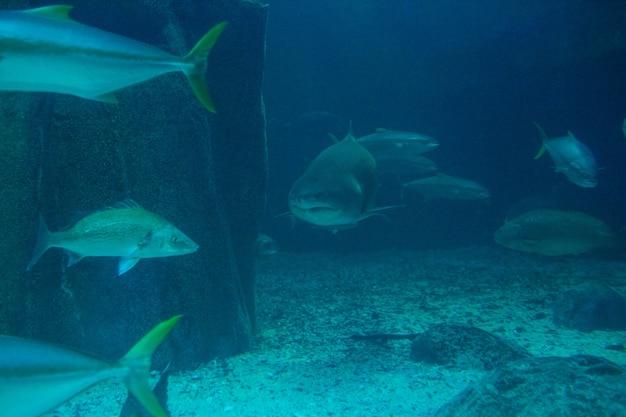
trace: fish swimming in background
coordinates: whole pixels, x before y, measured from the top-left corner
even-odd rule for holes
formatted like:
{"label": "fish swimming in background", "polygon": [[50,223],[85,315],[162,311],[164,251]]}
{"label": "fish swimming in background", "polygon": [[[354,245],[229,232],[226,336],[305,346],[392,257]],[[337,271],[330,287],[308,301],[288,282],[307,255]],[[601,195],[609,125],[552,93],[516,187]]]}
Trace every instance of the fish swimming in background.
{"label": "fish swimming in background", "polygon": [[548,256],[575,255],[599,248],[617,246],[616,236],[604,222],[581,212],[540,209],[527,212],[513,219],[507,221],[494,233],[494,241],[498,244],[509,249]]}
{"label": "fish swimming in background", "polygon": [[563,173],[569,181],[581,187],[590,188],[597,186],[597,165],[594,157],[588,147],[574,137],[572,133],[568,131],[568,136],[552,138],[548,138],[541,126],[535,123],[543,139],[542,146],[534,159],[540,158],[547,149],[555,165],[555,171]]}
{"label": "fish swimming in background", "polygon": [[292,185],[288,198],[288,204],[291,212],[300,219],[318,226],[329,227],[336,229],[356,226],[357,222],[390,207],[374,208],[378,184],[376,168],[376,164],[371,154],[355,140],[350,130],[346,137],[322,151],[311,163],[303,175]]}
{"label": "fish swimming in background", "polygon": [[273,255],[279,252],[279,246],[275,239],[265,234],[259,233],[255,242],[255,251],[257,256],[264,256]]}
{"label": "fish swimming in background", "polygon": [[395,175],[400,178],[407,181],[432,176],[437,173],[438,167],[434,161],[419,155],[399,155],[397,156],[386,156],[375,158],[377,169],[379,175]]}
{"label": "fish swimming in background", "polygon": [[126,387],[150,413],[154,417],[167,417],[166,413],[153,393],[148,382],[151,357],[154,351],[182,316],[178,315],[158,324],[135,345],[126,355],[116,362],[110,363],[76,351],[37,341],[4,335],[0,335],[0,409],[4,417],[36,417],[58,406],[96,383],[112,378],[120,378]]}
{"label": "fish swimming in background", "polygon": [[69,255],[68,267],[74,264],[86,256],[107,256],[120,257],[118,272],[119,276],[131,269],[142,258],[164,257],[182,255],[195,252],[198,248],[197,244],[172,224],[160,216],[146,210],[130,199],[111,207],[91,214],[80,220],[67,231],[50,232],[43,219],[40,219],[38,238],[32,259],[26,269],[31,269],[48,248],[57,247],[64,249]]}
{"label": "fish swimming in background", "polygon": [[228,22],[221,22],[204,35],[186,56],[181,57],[170,54],[154,46],[76,22],[69,17],[72,5],[55,5],[26,10],[10,10],[0,11],[0,90],[13,91],[50,92],[68,94],[87,99],[110,103],[116,103],[114,92],[170,72],[184,72],[196,96],[206,109],[215,113],[215,107],[210,96],[204,79],[208,55]]}
{"label": "fish swimming in background", "polygon": [[384,157],[394,157],[410,155],[416,156],[431,151],[439,146],[437,140],[431,137],[417,133],[384,129],[378,128],[375,133],[355,139],[357,142],[368,150],[372,155],[376,159]]}
{"label": "fish swimming in background", "polygon": [[420,193],[426,200],[440,198],[440,199],[461,200],[475,200],[486,199],[490,197],[489,191],[481,184],[471,180],[463,178],[455,177],[441,173],[438,173],[433,176],[419,179],[403,184],[404,188]]}

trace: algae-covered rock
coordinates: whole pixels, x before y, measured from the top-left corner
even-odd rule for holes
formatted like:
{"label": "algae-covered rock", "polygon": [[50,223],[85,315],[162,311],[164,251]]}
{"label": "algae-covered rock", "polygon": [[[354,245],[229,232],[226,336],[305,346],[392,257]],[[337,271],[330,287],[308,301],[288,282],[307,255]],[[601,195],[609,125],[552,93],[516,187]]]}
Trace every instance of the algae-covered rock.
{"label": "algae-covered rock", "polygon": [[453,416],[482,417],[517,416],[535,416],[554,417],[566,415],[571,417],[612,416],[623,415],[626,408],[626,369],[603,358],[587,355],[579,355],[570,357],[557,357],[527,358],[505,364],[478,381],[470,385],[436,413],[437,417]]}
{"label": "algae-covered rock", "polygon": [[486,331],[475,327],[457,324],[439,324],[416,336],[411,346],[411,359],[416,361],[459,368],[471,368],[485,370],[491,370],[504,363],[529,356],[525,350]]}

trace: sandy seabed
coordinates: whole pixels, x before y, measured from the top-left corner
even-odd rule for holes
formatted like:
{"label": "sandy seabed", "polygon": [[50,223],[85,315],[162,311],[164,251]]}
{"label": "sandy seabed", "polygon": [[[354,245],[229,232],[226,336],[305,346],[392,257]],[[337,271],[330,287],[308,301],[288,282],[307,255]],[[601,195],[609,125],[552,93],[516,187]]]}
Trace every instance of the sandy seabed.
{"label": "sandy seabed", "polygon": [[[210,416],[279,417],[365,416],[370,417],[431,416],[459,392],[485,375],[485,371],[452,369],[409,361],[411,340],[353,340],[348,337],[357,334],[406,334],[422,332],[439,323],[469,324],[516,343],[536,356],[564,356],[583,354],[602,356],[621,365],[626,365],[626,353],[606,349],[607,345],[626,343],[626,332],[608,331],[583,332],[557,327],[552,320],[552,304],[559,293],[585,282],[596,281],[620,290],[626,287],[626,259],[603,260],[596,257],[543,258],[513,252],[494,247],[473,247],[450,250],[373,252],[360,254],[312,253],[304,254],[279,253],[258,259],[257,337],[252,351],[234,357],[213,361],[193,371],[170,376],[168,404],[172,417]],[[46,416],[67,417],[118,416],[126,397],[123,384],[109,381],[92,387]]]}

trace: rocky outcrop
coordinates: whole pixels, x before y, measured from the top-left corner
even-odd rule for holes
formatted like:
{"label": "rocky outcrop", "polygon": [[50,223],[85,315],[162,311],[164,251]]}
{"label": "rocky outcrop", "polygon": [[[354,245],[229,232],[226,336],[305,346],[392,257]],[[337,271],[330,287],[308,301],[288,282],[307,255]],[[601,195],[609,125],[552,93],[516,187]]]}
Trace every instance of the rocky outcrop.
{"label": "rocky outcrop", "polygon": [[572,417],[611,416],[623,415],[626,408],[626,369],[603,358],[585,355],[568,357],[527,358],[505,364],[482,379],[472,384],[436,413],[437,417],[457,416],[461,415],[471,417],[530,416],[534,415],[547,417],[568,415]]}

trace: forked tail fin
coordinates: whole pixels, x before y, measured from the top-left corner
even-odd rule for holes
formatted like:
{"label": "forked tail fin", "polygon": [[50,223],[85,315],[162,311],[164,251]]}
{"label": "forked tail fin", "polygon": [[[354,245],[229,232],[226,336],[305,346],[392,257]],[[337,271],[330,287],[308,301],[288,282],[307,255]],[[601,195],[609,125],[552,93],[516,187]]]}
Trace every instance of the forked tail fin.
{"label": "forked tail fin", "polygon": [[542,145],[534,158],[535,160],[539,158],[544,154],[546,149],[545,146],[545,142],[548,138],[546,133],[542,127],[536,122],[534,122],[535,125],[539,131],[540,134],[542,138]]}
{"label": "forked tail fin", "polygon": [[39,221],[39,225],[38,229],[37,240],[33,253],[31,260],[27,266],[26,270],[28,271],[36,264],[39,259],[43,254],[49,247],[49,240],[50,232],[42,216],[40,214]]}
{"label": "forked tail fin", "polygon": [[214,104],[210,96],[205,80],[205,74],[207,66],[207,59],[210,52],[219,37],[226,26],[228,22],[221,22],[215,26],[202,37],[188,54],[184,58],[184,62],[189,62],[193,64],[193,69],[187,72],[186,75],[193,91],[196,96],[206,109],[212,112],[216,112]]}
{"label": "forked tail fin", "polygon": [[157,325],[138,342],[119,362],[120,366],[129,367],[129,372],[124,381],[127,388],[148,411],[155,417],[167,417],[167,414],[161,405],[151,389],[148,382],[151,358],[154,351],[180,319],[183,315],[177,315]]}

